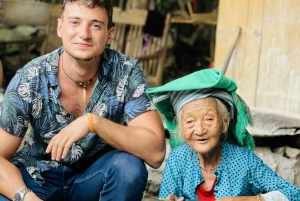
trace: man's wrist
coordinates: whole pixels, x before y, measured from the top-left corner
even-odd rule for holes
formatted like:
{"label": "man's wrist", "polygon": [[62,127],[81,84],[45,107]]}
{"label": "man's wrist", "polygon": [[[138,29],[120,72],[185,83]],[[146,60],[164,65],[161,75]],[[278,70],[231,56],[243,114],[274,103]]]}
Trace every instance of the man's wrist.
{"label": "man's wrist", "polygon": [[41,199],[37,197],[37,195],[33,192],[32,191],[27,193],[26,193],[23,199],[23,201],[43,201]]}
{"label": "man's wrist", "polygon": [[30,189],[26,187],[27,188],[25,188],[21,190],[16,193],[13,199],[13,201],[23,201],[24,200],[24,196],[29,192],[31,192],[31,190]]}

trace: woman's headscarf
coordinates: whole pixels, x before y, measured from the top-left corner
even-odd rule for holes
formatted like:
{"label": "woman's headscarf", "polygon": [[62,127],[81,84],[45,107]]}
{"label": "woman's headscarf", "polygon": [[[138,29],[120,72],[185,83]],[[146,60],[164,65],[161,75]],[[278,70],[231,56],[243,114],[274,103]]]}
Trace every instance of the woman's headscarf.
{"label": "woman's headscarf", "polygon": [[215,97],[222,101],[229,109],[231,116],[231,122],[229,126],[227,141],[242,147],[245,147],[251,150],[255,148],[254,140],[247,130],[248,124],[252,124],[252,118],[248,107],[246,104],[236,93],[237,86],[233,80],[225,76],[219,69],[214,68],[212,69],[207,69],[198,71],[168,83],[162,86],[147,89],[147,94],[158,110],[164,117],[165,122],[170,133],[170,144],[172,149],[182,144],[178,133],[177,132],[177,125],[176,116],[182,107],[186,104],[193,101],[209,97]]}

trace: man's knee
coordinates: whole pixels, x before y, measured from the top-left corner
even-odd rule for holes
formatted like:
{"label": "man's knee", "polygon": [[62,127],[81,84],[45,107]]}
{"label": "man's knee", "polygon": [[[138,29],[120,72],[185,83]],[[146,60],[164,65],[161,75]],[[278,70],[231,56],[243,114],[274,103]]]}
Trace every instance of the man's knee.
{"label": "man's knee", "polygon": [[9,201],[11,200],[6,197],[0,194],[0,201]]}
{"label": "man's knee", "polygon": [[139,158],[135,156],[125,152],[118,152],[113,156],[111,166],[114,176],[118,175],[119,176],[125,181],[123,182],[132,183],[134,184],[136,181],[143,182],[147,182],[148,173],[145,165],[143,161]]}

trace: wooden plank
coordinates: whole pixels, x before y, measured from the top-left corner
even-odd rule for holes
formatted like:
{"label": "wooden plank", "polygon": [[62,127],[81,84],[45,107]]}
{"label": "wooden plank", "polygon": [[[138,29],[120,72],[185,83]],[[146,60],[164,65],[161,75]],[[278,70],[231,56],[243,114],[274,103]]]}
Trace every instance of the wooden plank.
{"label": "wooden plank", "polygon": [[45,25],[47,22],[48,17],[50,9],[49,8],[49,4],[44,2],[22,1],[12,1],[2,0],[0,1],[1,13],[0,18],[2,23],[15,26],[22,25],[36,26]]}
{"label": "wooden plank", "polygon": [[50,17],[60,17],[62,9],[61,11],[61,5],[59,4],[60,5],[56,4],[52,4],[51,6],[50,4]]}
{"label": "wooden plank", "polygon": [[[143,69],[150,86],[157,86],[161,85],[162,78],[164,65],[164,61],[166,53],[166,47],[167,39],[169,32],[170,24],[170,14],[168,13],[165,20],[165,25],[162,38],[150,37],[148,47],[143,49],[143,37],[145,36],[143,32],[143,27],[146,23],[148,12],[147,10],[129,10],[123,11],[113,8],[115,9],[114,14],[115,18],[113,20],[116,26],[116,29],[119,29],[119,25],[126,25],[126,32],[122,35],[126,35],[123,42],[125,45],[124,50],[117,50],[122,52],[131,57],[138,59],[140,64]],[[119,34],[120,30],[116,30],[116,36],[114,40],[111,45],[112,48],[116,47],[115,43],[121,39]]]}
{"label": "wooden plank", "polygon": [[239,27],[237,27],[235,31],[233,39],[230,46],[230,49],[229,49],[224,62],[222,68],[222,72],[225,73],[226,73],[226,70],[228,66],[228,64],[232,55],[232,53],[235,47],[241,31],[241,28]]}
{"label": "wooden plank", "polygon": [[264,1],[260,0],[245,0],[241,1],[229,0],[221,0],[219,6],[218,23],[217,27],[215,57],[215,66],[221,69],[226,59],[226,56],[229,50],[235,33],[236,27],[241,27],[242,31],[228,66],[226,75],[234,79],[238,85],[238,89],[237,91],[250,106],[255,106],[256,86],[257,88],[256,82],[258,70],[259,57],[261,41],[260,40],[262,29],[262,18]]}
{"label": "wooden plank", "polygon": [[217,25],[217,23],[216,16],[213,16],[209,14],[204,16],[205,15],[199,14],[194,14],[193,16],[192,14],[192,19],[175,18],[173,18],[171,19],[171,23],[186,24],[204,24],[213,25]]}
{"label": "wooden plank", "polygon": [[53,5],[49,6],[49,14],[46,26],[46,34],[47,36],[42,45],[41,49],[41,53],[42,55],[50,52],[61,46],[62,46],[62,41],[60,37],[58,37],[57,32],[57,20],[60,16],[61,12],[61,6],[59,5]]}
{"label": "wooden plank", "polygon": [[189,19],[174,17],[171,19],[171,23],[189,24],[202,24],[215,25],[213,26],[217,25],[217,13],[194,13],[196,14],[191,14],[191,18]]}
{"label": "wooden plank", "polygon": [[264,9],[265,11],[265,15],[263,19],[264,28],[262,36],[261,56],[259,66],[259,72],[257,92],[257,102],[256,106],[260,108],[267,108],[273,111],[278,111],[289,116],[293,116],[300,117],[300,65],[299,67],[300,59],[299,55],[300,49],[300,39],[299,35],[300,31],[300,15],[299,10],[300,8],[299,1],[293,0],[265,0],[266,2]]}
{"label": "wooden plank", "polygon": [[[147,10],[137,9],[126,10],[122,10],[118,7],[114,7],[113,20],[114,23],[134,24],[139,25],[145,25],[148,13],[148,11]],[[133,17],[134,16],[136,17]]]}

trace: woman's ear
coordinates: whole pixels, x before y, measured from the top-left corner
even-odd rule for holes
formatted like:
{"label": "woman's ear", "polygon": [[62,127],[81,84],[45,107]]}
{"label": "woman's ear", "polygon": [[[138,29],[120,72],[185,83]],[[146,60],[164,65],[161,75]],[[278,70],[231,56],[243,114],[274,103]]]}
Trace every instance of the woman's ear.
{"label": "woman's ear", "polygon": [[230,121],[230,117],[228,114],[227,116],[224,120],[223,122],[223,126],[222,133],[226,133],[228,130]]}

